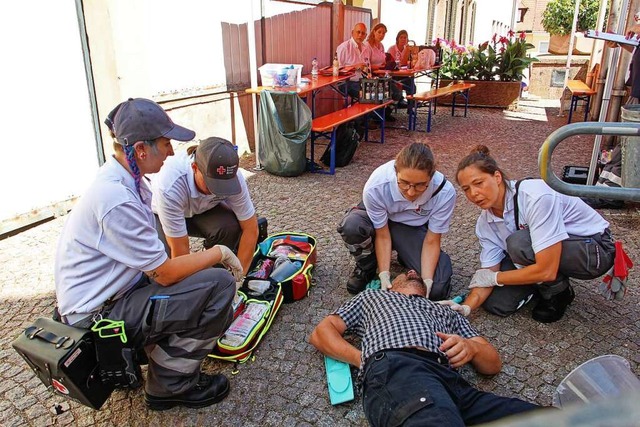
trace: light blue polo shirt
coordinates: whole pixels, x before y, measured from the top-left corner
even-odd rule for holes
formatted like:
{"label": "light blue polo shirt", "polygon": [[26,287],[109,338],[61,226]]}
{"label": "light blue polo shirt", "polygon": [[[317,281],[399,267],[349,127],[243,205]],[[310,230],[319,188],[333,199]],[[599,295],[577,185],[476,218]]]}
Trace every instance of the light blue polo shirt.
{"label": "light blue polo shirt", "polygon": [[364,187],[363,194],[363,200],[367,213],[373,224],[374,228],[379,229],[385,226],[389,220],[411,226],[421,226],[428,222],[428,229],[434,233],[442,234],[448,232],[456,200],[456,193],[451,182],[447,181],[441,191],[435,197],[431,196],[445,179],[443,174],[436,170],[426,190],[413,202],[407,200],[400,191],[397,184],[397,177],[395,169],[395,159],[378,167],[371,175]]}
{"label": "light blue polo shirt", "polygon": [[182,237],[187,235],[187,228],[185,218],[189,218],[207,211],[223,202],[232,211],[240,222],[255,216],[255,209],[245,179],[241,173],[236,174],[242,190],[239,194],[231,196],[220,196],[213,194],[207,195],[200,192],[195,185],[194,174],[192,167],[193,157],[182,151],[167,159],[159,172],[150,176],[153,196],[152,201],[152,211],[158,215],[164,232],[166,236],[174,238]]}
{"label": "light blue polo shirt", "polygon": [[60,314],[64,316],[77,313],[90,313],[101,307],[106,300],[112,297],[119,298],[140,280],[143,271],[152,271],[164,263],[168,258],[163,245],[159,239],[155,227],[155,219],[150,207],[151,194],[143,179],[141,183],[142,198],[137,192],[132,175],[111,156],[100,169],[96,178],[86,193],[77,203],[68,217],[59,240],[55,261],[55,285]]}
{"label": "light blue polo shirt", "polygon": [[[554,191],[542,179],[534,179],[521,181],[518,193],[518,203],[520,228],[526,228],[530,231],[533,251],[537,253],[569,237],[569,234],[579,236],[589,236],[603,232],[610,224],[593,209],[584,203],[580,198],[566,195]],[[478,218],[476,226],[476,234],[481,244],[480,263],[482,268],[492,267],[500,263],[504,256],[507,237],[516,231],[514,212],[513,196],[515,191],[515,181],[510,181],[505,197],[505,206],[502,218],[497,217],[489,210],[483,210]]]}

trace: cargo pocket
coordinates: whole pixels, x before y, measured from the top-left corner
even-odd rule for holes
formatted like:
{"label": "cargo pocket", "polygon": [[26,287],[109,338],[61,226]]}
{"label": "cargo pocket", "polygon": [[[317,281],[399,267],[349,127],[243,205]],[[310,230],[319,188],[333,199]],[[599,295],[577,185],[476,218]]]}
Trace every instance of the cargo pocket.
{"label": "cargo pocket", "polygon": [[168,295],[158,295],[151,298],[151,307],[147,319],[147,323],[150,329],[147,339],[151,342],[160,337],[192,330],[198,327],[201,314],[205,309],[208,299],[204,294],[200,298],[192,292],[187,293]]}

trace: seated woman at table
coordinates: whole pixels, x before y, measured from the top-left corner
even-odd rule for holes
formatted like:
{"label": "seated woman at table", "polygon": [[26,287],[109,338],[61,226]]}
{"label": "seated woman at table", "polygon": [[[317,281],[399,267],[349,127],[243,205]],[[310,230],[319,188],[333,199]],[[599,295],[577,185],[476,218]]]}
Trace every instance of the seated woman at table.
{"label": "seated woman at table", "polygon": [[486,146],[479,145],[458,164],[456,179],[467,199],[482,209],[475,228],[480,244],[480,268],[471,279],[471,291],[462,305],[448,302],[451,307],[465,316],[481,305],[489,312],[502,316],[509,316],[538,295],[539,301],[532,311],[532,319],[545,323],[555,322],[561,318],[575,296],[569,278],[588,280],[602,276],[614,265],[615,249],[608,222],[579,198],[561,194],[553,190],[542,179],[509,180],[491,156]]}
{"label": "seated woman at table", "polygon": [[396,250],[398,261],[408,269],[418,272],[427,286],[427,298],[434,300],[448,298],[451,286],[452,267],[449,255],[441,250],[441,235],[448,232],[456,200],[456,191],[441,172],[437,171],[433,154],[428,145],[421,143],[413,143],[404,147],[394,159],[378,167],[371,175],[364,186],[361,203],[347,211],[337,229],[351,255],[355,258],[356,266],[346,285],[348,292],[355,294],[365,289],[366,285],[375,277],[377,268],[382,290],[391,287],[390,269],[392,250]]}
{"label": "seated woman at table", "polygon": [[[408,46],[408,32],[405,30],[400,30],[397,34],[396,39],[396,43],[390,47],[387,51],[396,62],[397,65],[399,59],[399,66],[407,66],[410,52],[410,46]],[[416,87],[413,78],[409,77],[394,77],[394,79],[401,85],[399,89],[400,95],[402,95],[402,90],[404,90],[408,96],[416,93]],[[406,108],[407,104],[406,100],[401,96],[398,104],[398,108]]]}
{"label": "seated woman at table", "polygon": [[[386,60],[386,55],[382,41],[386,35],[387,29],[385,25],[381,23],[377,23],[372,29],[365,43],[365,57],[368,53],[368,57],[372,71],[383,69],[385,68]],[[402,93],[396,84],[390,85],[391,97],[394,101],[402,101]],[[385,113],[387,121],[393,122],[395,119],[391,114],[391,108],[388,106]]]}
{"label": "seated woman at table", "polygon": [[408,32],[405,30],[400,30],[397,34],[396,39],[396,43],[390,47],[387,51],[397,63],[401,66],[406,66],[408,63],[410,48],[407,48],[408,44]]}

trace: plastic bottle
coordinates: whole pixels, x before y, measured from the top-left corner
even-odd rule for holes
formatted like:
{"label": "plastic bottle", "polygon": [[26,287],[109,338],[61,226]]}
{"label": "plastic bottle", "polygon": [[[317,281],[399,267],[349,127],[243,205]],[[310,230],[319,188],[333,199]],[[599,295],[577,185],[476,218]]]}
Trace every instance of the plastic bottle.
{"label": "plastic bottle", "polygon": [[312,60],[311,64],[312,66],[311,73],[313,81],[318,79],[318,63],[317,58],[314,57]]}
{"label": "plastic bottle", "polygon": [[278,282],[280,282],[295,274],[302,267],[302,263],[299,261],[295,261],[293,262],[287,259],[283,262],[276,268],[274,268],[270,276],[270,278]]}
{"label": "plastic bottle", "polygon": [[396,68],[397,69],[399,70],[400,68],[401,59],[401,55],[399,50],[396,50],[395,58]]}
{"label": "plastic bottle", "polygon": [[334,77],[338,77],[339,75],[339,60],[338,62],[337,51],[334,55],[332,66],[332,73]]}

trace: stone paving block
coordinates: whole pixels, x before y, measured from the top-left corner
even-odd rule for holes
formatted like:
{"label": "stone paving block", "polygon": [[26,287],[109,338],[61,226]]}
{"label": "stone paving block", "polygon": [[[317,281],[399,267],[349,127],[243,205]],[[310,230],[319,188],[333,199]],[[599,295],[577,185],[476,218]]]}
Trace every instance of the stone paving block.
{"label": "stone paving block", "polygon": [[[511,111],[509,120],[500,110],[472,108],[467,118],[450,118],[446,109],[436,115],[437,124],[430,134],[394,129],[387,130],[385,144],[361,143],[351,164],[338,170],[335,176],[305,174],[292,178],[272,176],[262,170],[247,180],[258,212],[269,219],[269,232],[306,231],[318,238],[318,263],[308,298],[283,306],[271,328],[255,354],[255,360],[238,366],[239,373],[232,376],[233,364],[208,359],[203,365],[204,371],[226,373],[233,389],[227,399],[211,407],[198,410],[179,408],[160,413],[148,411],[143,402],[143,390],[115,392],[99,412],[70,401],[70,410],[56,417],[48,410],[63,399],[53,395],[36,379],[22,359],[10,347],[11,341],[38,316],[49,316],[54,305],[53,261],[57,242],[65,218],[60,218],[0,241],[0,316],[7,332],[0,339],[0,415],[4,425],[172,425],[279,426],[283,425],[350,426],[368,425],[362,411],[362,398],[335,407],[329,403],[322,357],[306,342],[315,325],[350,297],[344,285],[354,265],[335,228],[347,209],[360,201],[363,186],[371,172],[382,163],[392,159],[403,146],[412,141],[425,141],[433,149],[439,169],[453,182],[457,192],[456,205],[449,233],[443,236],[443,248],[451,256],[454,272],[451,284],[454,294],[465,292],[471,276],[478,267],[479,248],[474,229],[479,209],[469,203],[454,181],[458,161],[478,143],[486,144],[510,177],[538,176],[537,156],[540,145],[552,131],[565,124],[557,115],[557,109],[541,108],[530,102],[522,104],[522,117]],[[462,368],[462,375],[481,389],[508,396],[516,396],[548,406],[557,385],[570,371],[588,359],[604,354],[617,354],[628,359],[635,374],[640,373],[640,292],[638,275],[632,270],[627,296],[622,302],[604,300],[596,291],[598,281],[572,281],[577,297],[560,323],[544,325],[531,320],[531,306],[508,318],[500,318],[479,310],[470,319],[479,332],[487,337],[503,356],[503,371],[492,378],[476,374],[471,368]],[[601,210],[615,235],[624,241],[625,248],[634,260],[640,263],[640,217],[637,204],[628,204],[624,210]],[[562,143],[553,155],[552,168],[557,175],[565,164],[588,164],[592,137],[576,136]],[[242,159],[242,166],[253,173],[253,155]],[[189,239],[192,251],[202,250],[202,239]],[[403,270],[394,260],[391,271],[397,273]],[[398,120],[406,119],[406,113],[398,113]],[[539,112],[532,120],[528,110]]]}

